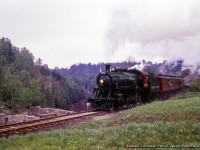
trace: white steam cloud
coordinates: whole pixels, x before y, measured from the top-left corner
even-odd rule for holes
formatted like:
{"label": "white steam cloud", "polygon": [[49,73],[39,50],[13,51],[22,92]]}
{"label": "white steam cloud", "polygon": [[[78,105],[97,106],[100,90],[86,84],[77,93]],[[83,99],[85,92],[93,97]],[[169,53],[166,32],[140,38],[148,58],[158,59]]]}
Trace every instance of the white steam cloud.
{"label": "white steam cloud", "polygon": [[200,62],[199,58],[200,50],[200,0],[170,0],[166,1],[162,0],[134,0],[130,5],[122,6],[113,12],[109,28],[106,34],[106,49],[111,52],[115,56],[119,52],[119,57],[124,54],[127,57],[132,56],[137,59],[145,59],[155,61],[160,61],[164,59],[173,60],[171,59],[183,58],[186,63],[192,64],[196,64]]}

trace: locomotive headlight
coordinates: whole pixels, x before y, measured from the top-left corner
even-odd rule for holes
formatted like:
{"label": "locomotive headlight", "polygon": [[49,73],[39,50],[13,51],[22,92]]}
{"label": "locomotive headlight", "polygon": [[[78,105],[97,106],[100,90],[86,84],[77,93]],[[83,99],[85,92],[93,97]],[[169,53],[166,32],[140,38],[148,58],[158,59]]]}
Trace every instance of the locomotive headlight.
{"label": "locomotive headlight", "polygon": [[102,80],[101,78],[99,81],[100,84],[103,84],[104,82],[103,78]]}
{"label": "locomotive headlight", "polygon": [[103,88],[106,89],[111,87],[112,86],[112,82],[110,76],[106,74],[101,74],[97,77],[97,81],[96,79],[97,83],[97,85],[99,88]]}

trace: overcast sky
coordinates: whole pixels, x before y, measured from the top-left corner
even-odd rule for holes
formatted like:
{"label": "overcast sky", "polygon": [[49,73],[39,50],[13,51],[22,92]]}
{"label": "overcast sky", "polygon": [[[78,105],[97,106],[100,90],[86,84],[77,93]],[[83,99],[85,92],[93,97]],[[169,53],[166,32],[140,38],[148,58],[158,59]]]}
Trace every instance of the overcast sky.
{"label": "overcast sky", "polygon": [[199,62],[200,44],[200,0],[0,0],[0,37],[6,37],[10,39],[15,46],[28,48],[36,58],[41,58],[50,68],[59,67],[68,67],[76,63],[86,63],[90,62],[95,63],[113,61],[122,61],[130,59],[140,60],[144,59],[154,61],[161,61],[165,59],[171,60],[179,58],[185,59],[186,63],[194,64]]}

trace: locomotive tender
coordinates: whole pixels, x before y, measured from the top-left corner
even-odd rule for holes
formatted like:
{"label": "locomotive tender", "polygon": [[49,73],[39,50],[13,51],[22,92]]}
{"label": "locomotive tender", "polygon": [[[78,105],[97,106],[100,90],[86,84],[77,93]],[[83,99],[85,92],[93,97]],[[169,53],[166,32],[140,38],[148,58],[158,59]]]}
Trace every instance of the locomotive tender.
{"label": "locomotive tender", "polygon": [[88,99],[88,103],[90,104],[92,109],[106,109],[104,110],[111,109],[109,110],[117,109],[121,107],[125,107],[129,105],[138,105],[144,102],[148,102],[152,97],[163,94],[169,93],[173,91],[179,90],[184,87],[184,81],[178,77],[155,74],[135,69],[119,69],[113,68],[111,69],[110,65],[106,65],[106,72],[100,72],[97,78],[97,86],[93,92],[93,97]]}

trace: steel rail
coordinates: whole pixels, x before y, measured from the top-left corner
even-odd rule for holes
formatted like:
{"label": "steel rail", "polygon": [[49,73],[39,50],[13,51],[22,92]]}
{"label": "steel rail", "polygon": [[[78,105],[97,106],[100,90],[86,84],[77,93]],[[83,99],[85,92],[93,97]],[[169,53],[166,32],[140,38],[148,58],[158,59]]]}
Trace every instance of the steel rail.
{"label": "steel rail", "polygon": [[98,112],[86,112],[82,113],[79,113],[71,115],[66,116],[62,116],[51,118],[47,118],[39,120],[34,120],[34,122],[24,123],[23,125],[23,121],[21,124],[15,124],[17,126],[14,126],[14,124],[12,126],[8,126],[5,128],[0,129],[0,137],[7,137],[11,135],[18,134],[27,133],[36,130],[46,127],[50,126],[55,123],[59,123],[65,121],[67,121],[75,119],[89,116],[99,114]]}

